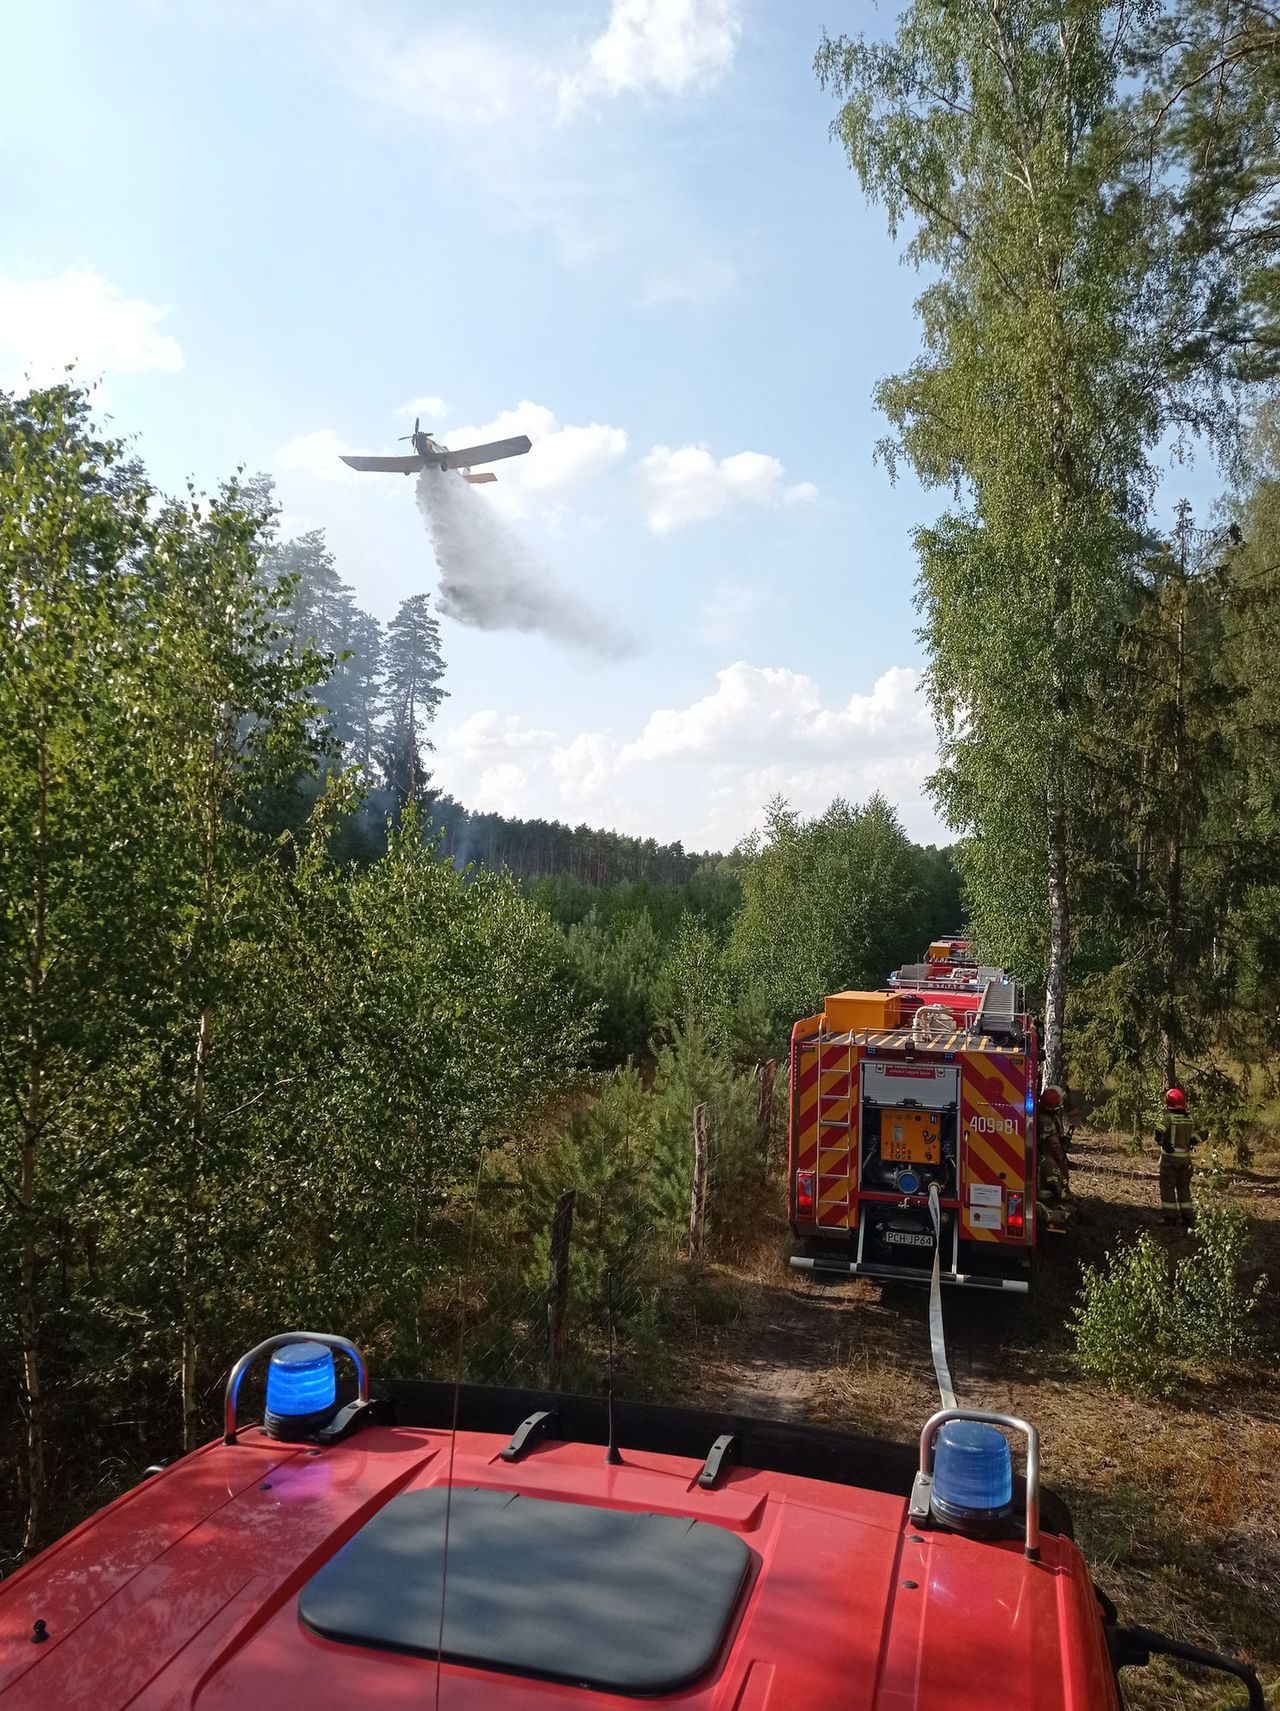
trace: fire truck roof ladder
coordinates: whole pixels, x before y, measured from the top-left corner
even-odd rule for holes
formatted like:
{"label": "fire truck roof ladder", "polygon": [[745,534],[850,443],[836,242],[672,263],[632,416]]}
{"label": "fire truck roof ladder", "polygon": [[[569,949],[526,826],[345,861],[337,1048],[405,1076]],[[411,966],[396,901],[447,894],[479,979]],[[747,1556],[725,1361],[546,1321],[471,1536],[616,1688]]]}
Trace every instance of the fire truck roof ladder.
{"label": "fire truck roof ladder", "polygon": [[1006,977],[987,980],[975,1019],[975,1032],[997,1038],[1010,1038],[1018,1032],[1017,1019],[1017,987]]}

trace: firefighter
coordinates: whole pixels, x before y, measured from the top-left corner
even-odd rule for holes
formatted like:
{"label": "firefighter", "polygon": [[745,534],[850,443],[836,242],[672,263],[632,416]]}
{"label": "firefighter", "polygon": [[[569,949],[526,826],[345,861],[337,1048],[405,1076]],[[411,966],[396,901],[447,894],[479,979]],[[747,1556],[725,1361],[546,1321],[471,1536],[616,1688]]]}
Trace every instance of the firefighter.
{"label": "firefighter", "polygon": [[1056,1228],[1064,1228],[1076,1210],[1071,1194],[1067,1156],[1067,1137],[1062,1125],[1066,1096],[1061,1087],[1050,1083],[1042,1090],[1037,1107],[1037,1212],[1043,1223]]}
{"label": "firefighter", "polygon": [[1191,1195],[1192,1149],[1208,1137],[1204,1131],[1197,1132],[1188,1111],[1186,1095],[1175,1085],[1167,1090],[1164,1100],[1164,1123],[1156,1129],[1155,1138],[1160,1151],[1159,1170],[1159,1186],[1162,1221],[1168,1224],[1180,1223],[1189,1230],[1194,1224],[1194,1214]]}

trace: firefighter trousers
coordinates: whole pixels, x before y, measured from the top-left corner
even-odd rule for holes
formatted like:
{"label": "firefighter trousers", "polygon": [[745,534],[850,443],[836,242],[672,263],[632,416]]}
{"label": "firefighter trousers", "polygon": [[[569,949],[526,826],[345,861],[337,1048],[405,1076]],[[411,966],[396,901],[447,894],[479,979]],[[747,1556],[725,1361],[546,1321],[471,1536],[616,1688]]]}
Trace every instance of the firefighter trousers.
{"label": "firefighter trousers", "polygon": [[1159,1188],[1163,1222],[1174,1223],[1180,1221],[1189,1227],[1193,1221],[1193,1210],[1191,1198],[1191,1158],[1162,1154],[1159,1163]]}

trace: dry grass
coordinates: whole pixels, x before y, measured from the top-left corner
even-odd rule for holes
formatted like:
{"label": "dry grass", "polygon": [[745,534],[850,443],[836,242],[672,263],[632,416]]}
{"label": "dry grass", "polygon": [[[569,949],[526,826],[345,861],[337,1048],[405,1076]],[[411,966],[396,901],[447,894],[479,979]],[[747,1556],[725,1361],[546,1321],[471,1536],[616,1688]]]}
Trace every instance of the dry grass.
{"label": "dry grass", "polygon": [[[1249,1215],[1259,1268],[1271,1278],[1259,1315],[1263,1357],[1234,1373],[1192,1372],[1182,1392],[1166,1402],[1123,1396],[1081,1377],[1073,1360],[1068,1320],[1082,1266],[1148,1227],[1180,1253],[1190,1239],[1158,1223],[1154,1161],[1131,1154],[1118,1136],[1079,1136],[1075,1180],[1083,1221],[1048,1250],[1029,1301],[954,1292],[946,1300],[948,1344],[956,1388],[962,1402],[1020,1413],[1041,1427],[1046,1479],[1065,1498],[1075,1515],[1078,1542],[1123,1619],[1247,1657],[1259,1670],[1273,1704],[1280,1705],[1280,1375],[1280,1176],[1275,1155],[1260,1154],[1248,1170],[1222,1171],[1218,1191]],[[704,1281],[734,1298],[737,1316],[702,1315],[696,1334],[673,1351],[672,1388],[711,1406],[741,1392],[743,1378],[766,1361],[806,1368],[805,1411],[814,1420],[911,1439],[938,1402],[925,1331],[923,1292],[903,1286],[814,1285],[787,1271],[785,1230],[779,1221],[763,1232],[755,1249]],[[1240,1701],[1219,1677],[1197,1680],[1159,1664],[1125,1677],[1134,1711],[1207,1711]]]}

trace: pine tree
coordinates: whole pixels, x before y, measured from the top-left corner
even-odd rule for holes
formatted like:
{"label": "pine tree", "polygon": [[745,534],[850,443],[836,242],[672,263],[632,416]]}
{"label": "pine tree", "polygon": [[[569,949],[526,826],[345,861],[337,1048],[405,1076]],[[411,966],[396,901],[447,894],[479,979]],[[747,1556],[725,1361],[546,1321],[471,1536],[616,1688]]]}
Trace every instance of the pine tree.
{"label": "pine tree", "polygon": [[333,555],[328,548],[323,530],[316,529],[272,548],[265,558],[268,575],[294,579],[289,602],[289,631],[299,646],[312,648],[335,657],[347,646],[356,609],[351,588],[340,578]]}
{"label": "pine tree", "polygon": [[383,642],[382,627],[375,618],[360,609],[354,613],[347,637],[348,658],[341,662],[342,682],[342,718],[335,733],[346,746],[350,757],[367,773],[372,771],[379,738],[378,722],[380,713]]}
{"label": "pine tree", "polygon": [[385,721],[381,751],[382,770],[401,810],[409,803],[425,804],[425,794],[430,775],[423,754],[432,747],[425,733],[446,693],[439,685],[444,672],[438,623],[424,594],[403,601],[386,632],[383,656]]}

